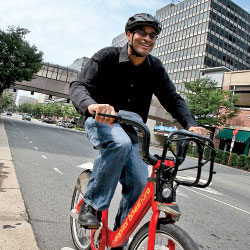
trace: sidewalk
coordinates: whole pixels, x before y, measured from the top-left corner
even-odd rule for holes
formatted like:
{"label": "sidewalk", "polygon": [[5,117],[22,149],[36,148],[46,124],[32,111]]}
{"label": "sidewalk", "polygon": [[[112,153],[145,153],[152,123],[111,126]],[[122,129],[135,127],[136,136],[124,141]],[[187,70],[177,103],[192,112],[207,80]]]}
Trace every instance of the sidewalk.
{"label": "sidewalk", "polygon": [[5,130],[3,122],[0,116],[0,250],[38,250],[38,249],[33,232],[31,225],[28,221],[28,217],[22,197],[19,185],[16,176],[9,147],[8,140]]}

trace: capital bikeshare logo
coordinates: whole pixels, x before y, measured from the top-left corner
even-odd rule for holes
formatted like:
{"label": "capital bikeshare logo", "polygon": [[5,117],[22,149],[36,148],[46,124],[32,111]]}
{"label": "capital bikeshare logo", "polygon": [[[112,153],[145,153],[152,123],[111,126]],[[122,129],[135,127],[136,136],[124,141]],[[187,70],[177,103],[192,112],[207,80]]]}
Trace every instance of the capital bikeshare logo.
{"label": "capital bikeshare logo", "polygon": [[150,193],[150,188],[147,188],[134,207],[130,212],[127,217],[126,219],[123,223],[120,230],[119,231],[115,237],[115,242],[117,242],[121,237],[124,231],[127,227],[129,222],[131,222],[135,214],[137,213],[141,206],[143,204],[147,197]]}

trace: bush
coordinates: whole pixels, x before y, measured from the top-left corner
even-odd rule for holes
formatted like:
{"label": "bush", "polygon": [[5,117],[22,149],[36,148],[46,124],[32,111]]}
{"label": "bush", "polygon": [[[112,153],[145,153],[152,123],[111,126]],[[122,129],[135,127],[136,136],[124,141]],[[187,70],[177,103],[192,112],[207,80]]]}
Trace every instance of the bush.
{"label": "bush", "polygon": [[232,153],[229,165],[232,166],[236,166],[237,164],[238,154],[234,153]]}
{"label": "bush", "polygon": [[[229,166],[235,166],[233,167],[243,168],[247,170],[250,170],[250,156],[243,155],[239,155],[235,153],[232,153],[230,161]],[[225,165],[227,165],[229,158],[230,152],[226,151],[225,151],[218,149],[217,152],[217,154],[215,158],[215,162],[218,163]],[[206,156],[206,151],[205,154]]]}
{"label": "bush", "polygon": [[250,170],[250,156],[247,156],[245,163],[245,169]]}
{"label": "bush", "polygon": [[207,146],[204,151],[204,157],[207,161],[210,157],[211,155],[211,148],[210,150]]}
{"label": "bush", "polygon": [[220,149],[218,149],[217,152],[215,159],[215,162],[218,163],[222,163],[223,159],[223,157],[224,151]]}
{"label": "bush", "polygon": [[195,145],[189,144],[188,149],[188,154],[187,152],[188,156],[196,157],[197,159],[198,155],[197,150],[197,146]]}
{"label": "bush", "polygon": [[240,155],[237,160],[236,162],[237,166],[237,167],[244,168],[247,160],[246,161],[247,156],[245,155]]}
{"label": "bush", "polygon": [[225,151],[224,151],[222,160],[221,164],[226,165],[227,165],[229,159],[230,153],[231,152]]}

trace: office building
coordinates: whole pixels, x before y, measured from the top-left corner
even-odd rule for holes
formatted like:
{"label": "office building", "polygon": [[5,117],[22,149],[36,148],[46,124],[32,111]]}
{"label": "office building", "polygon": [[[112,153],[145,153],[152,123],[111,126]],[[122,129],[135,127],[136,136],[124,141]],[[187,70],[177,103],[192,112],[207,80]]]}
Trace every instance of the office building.
{"label": "office building", "polygon": [[87,57],[81,57],[83,58],[79,58],[74,61],[69,67],[69,68],[74,70],[81,71],[84,67],[88,61],[90,59]]}
{"label": "office building", "polygon": [[27,96],[20,96],[18,100],[18,106],[23,105],[21,104],[28,103],[35,104],[36,102],[36,98],[34,98]]}
{"label": "office building", "polygon": [[[184,83],[195,80],[202,75],[201,69],[224,66],[233,71],[250,69],[250,14],[230,0],[185,0],[175,5],[170,4],[156,11],[156,18],[162,23],[163,29],[151,54],[161,59],[171,79],[174,83],[179,91],[184,89]],[[125,32],[112,40],[113,46],[123,46],[126,42]]]}

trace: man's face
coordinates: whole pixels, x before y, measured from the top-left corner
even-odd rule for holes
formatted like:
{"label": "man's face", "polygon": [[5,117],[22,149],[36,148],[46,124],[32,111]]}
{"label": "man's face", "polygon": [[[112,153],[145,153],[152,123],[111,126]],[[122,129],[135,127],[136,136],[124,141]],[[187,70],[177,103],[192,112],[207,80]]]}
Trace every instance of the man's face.
{"label": "man's face", "polygon": [[[136,52],[143,57],[146,57],[152,50],[155,44],[156,38],[157,38],[155,29],[149,26],[145,26],[138,28],[135,32],[134,36],[132,35],[134,34],[128,31],[127,34],[128,41],[132,43],[132,37],[133,39],[133,45]],[[129,45],[129,50],[131,50],[130,46]],[[130,51],[128,52],[133,52],[131,51]]]}

